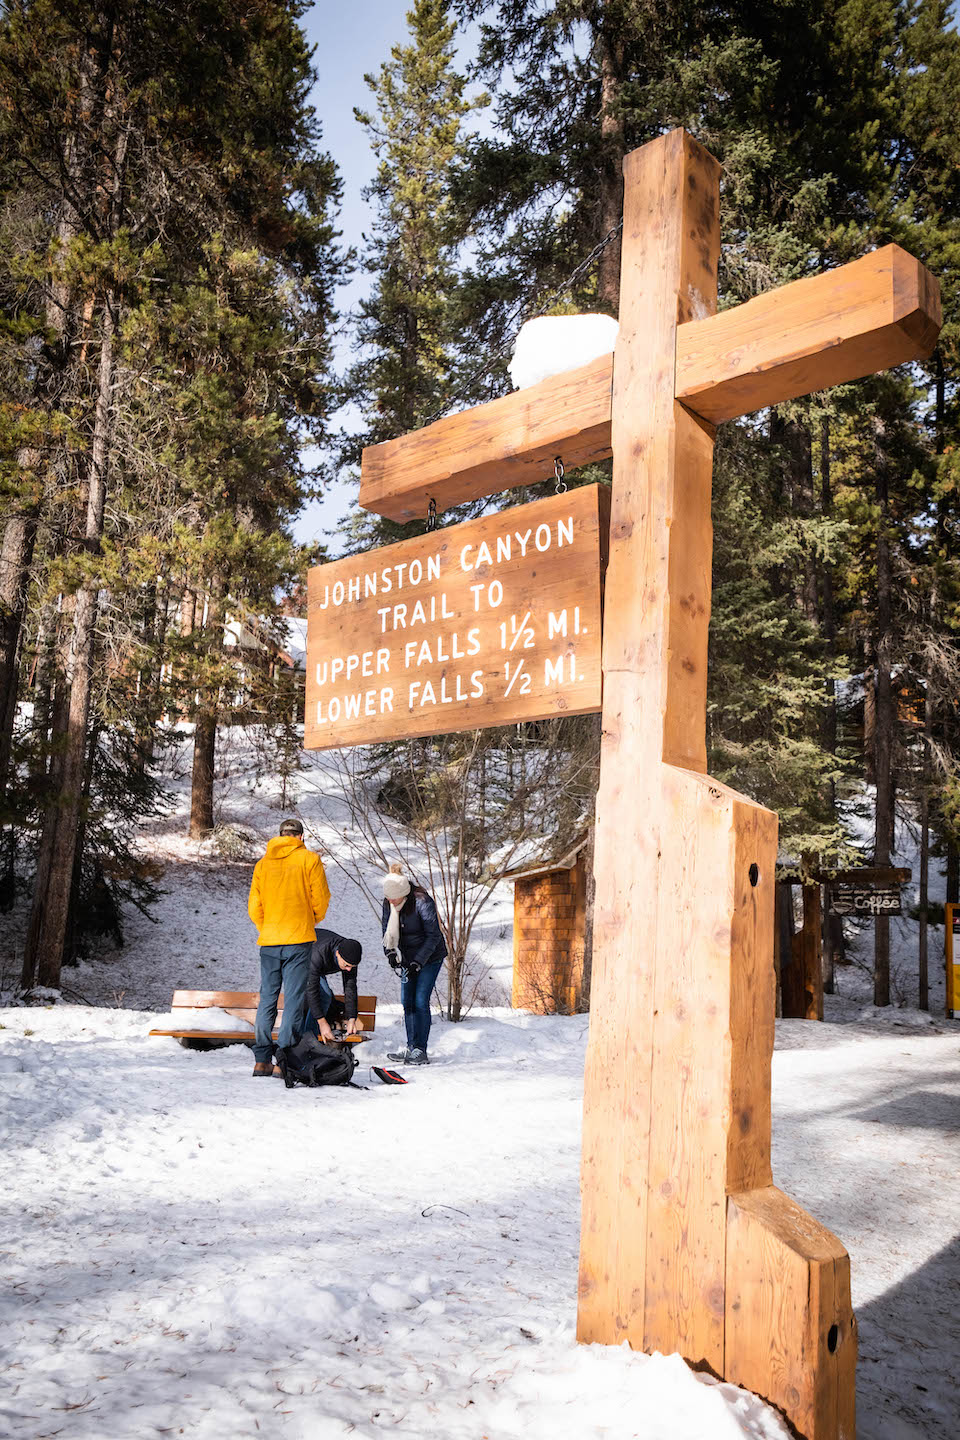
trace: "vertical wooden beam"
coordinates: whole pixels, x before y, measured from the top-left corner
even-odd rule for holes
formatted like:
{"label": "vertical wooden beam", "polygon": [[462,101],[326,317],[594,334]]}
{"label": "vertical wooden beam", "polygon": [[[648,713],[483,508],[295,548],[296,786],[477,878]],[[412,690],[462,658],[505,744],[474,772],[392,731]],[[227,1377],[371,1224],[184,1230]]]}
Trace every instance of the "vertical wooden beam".
{"label": "vertical wooden beam", "polygon": [[[679,322],[711,314],[716,304],[719,166],[689,135],[677,130],[626,157],[620,332],[614,363],[612,434],[614,466],[603,644],[603,736],[595,854],[596,896],[590,1029],[585,1078],[579,1339],[679,1352],[692,1363],[726,1376],[733,1369],[781,1409],[808,1440],[853,1440],[851,1372],[855,1340],[844,1249],[773,1187],[770,1168],[770,1072],[774,1013],[773,928],[777,817],[705,775],[706,670],[712,550],[710,507],[713,430],[674,400],[676,335]],[[786,1294],[792,1329],[774,1338],[762,1323],[763,1307],[778,1304]],[[823,1362],[830,1337],[845,1344],[843,1363]],[[785,1365],[775,1347],[781,1340],[791,1359]]]}
{"label": "vertical wooden beam", "polygon": [[[684,903],[661,855],[677,824],[689,824],[686,795],[672,795],[673,813],[664,815],[664,759],[697,772],[705,771],[705,682],[710,595],[712,430],[674,400],[676,332],[680,319],[714,312],[719,248],[719,166],[692,138],[678,130],[626,157],[620,331],[615,357],[612,428],[614,461],[603,645],[604,707],[595,858],[596,891],[590,1033],[585,1078],[579,1337],[649,1349],[646,1317],[652,1129],[660,1136],[664,1116],[654,1116],[654,1017],[675,976],[656,972],[661,890],[673,905]],[[722,1365],[722,1327],[717,1333],[715,1302],[693,1306],[696,1358]],[[709,1259],[707,1289],[722,1275],[723,1247]],[[685,996],[687,1020],[695,1003],[695,989]],[[652,1285],[662,1289],[658,1258]]]}

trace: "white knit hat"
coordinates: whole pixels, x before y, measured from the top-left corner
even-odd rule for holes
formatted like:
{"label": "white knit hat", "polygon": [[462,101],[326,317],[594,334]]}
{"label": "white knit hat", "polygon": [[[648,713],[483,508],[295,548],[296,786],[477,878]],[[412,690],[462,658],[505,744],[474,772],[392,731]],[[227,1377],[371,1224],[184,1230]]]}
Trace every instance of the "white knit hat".
{"label": "white knit hat", "polygon": [[382,880],[383,897],[388,900],[397,900],[405,898],[411,890],[411,882],[402,872],[402,866],[395,862]]}

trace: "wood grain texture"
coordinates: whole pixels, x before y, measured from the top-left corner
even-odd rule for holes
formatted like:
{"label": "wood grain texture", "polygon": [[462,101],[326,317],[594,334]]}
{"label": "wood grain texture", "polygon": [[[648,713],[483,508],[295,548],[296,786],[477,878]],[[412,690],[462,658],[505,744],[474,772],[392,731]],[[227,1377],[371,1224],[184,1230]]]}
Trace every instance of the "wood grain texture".
{"label": "wood grain texture", "polygon": [[579,1009],[582,996],[585,918],[585,869],[581,859],[571,868],[515,879],[514,918],[514,960],[512,980],[512,1006],[540,1014],[566,1013]]}
{"label": "wood grain texture", "polygon": [[[816,1233],[830,1257],[806,1290],[796,1279],[803,1267],[777,1231],[774,1259],[764,1254],[759,1273],[774,1276],[768,1297],[754,1281],[756,1238],[739,1211],[732,1231],[727,1197],[770,1194],[770,1074],[774,1021],[773,920],[777,841],[776,816],[705,775],[705,685],[711,573],[710,482],[713,429],[675,400],[674,356],[678,326],[713,306],[718,245],[718,167],[690,138],[677,131],[627,158],[620,338],[614,361],[613,488],[605,604],[603,736],[595,850],[596,899],[590,1029],[585,1077],[579,1339],[679,1352],[692,1363],[730,1378],[730,1325],[739,1366],[751,1369],[753,1388],[772,1394],[802,1435],[812,1391],[835,1394],[835,1423],[852,1387],[852,1371],[841,1372],[833,1390],[815,1342],[824,1313],[843,1310],[844,1249],[819,1226]],[[772,1344],[765,1305],[780,1303],[779,1284],[804,1342],[787,1326]],[[796,1240],[799,1210],[784,1198],[776,1216]],[[823,1429],[815,1440],[853,1440],[845,1431]],[[807,1375],[806,1384],[781,1383],[781,1375]],[[847,1292],[844,1325],[854,1333]]]}
{"label": "wood grain texture", "polygon": [[857,1332],[850,1301],[849,1260],[838,1240],[778,1189],[771,1185],[730,1195],[728,1205],[725,1378],[752,1390],[783,1411],[804,1440],[855,1440],[855,1376]]}
{"label": "wood grain texture", "polygon": [[[215,1007],[232,1011],[236,1008],[252,1008],[255,1013],[259,1000],[259,992],[216,992],[188,990],[178,990],[173,993],[171,1009],[189,1008],[193,1009]],[[372,995],[358,995],[358,1010],[362,1013],[375,1013],[378,998]],[[283,1011],[284,997],[282,991],[278,1003],[278,1009]]]}
{"label": "wood grain texture", "polygon": [[[663,753],[685,758],[692,769],[704,768],[704,713],[697,714],[705,667],[710,575],[709,471],[711,434],[674,402],[674,339],[681,314],[702,313],[716,302],[719,166],[690,137],[677,130],[626,158],[620,332],[614,363],[613,469],[609,559],[605,597],[603,736],[594,864],[596,884],[590,1030],[585,1078],[579,1338],[646,1347],[646,1302],[652,1130],[655,1092],[654,1019],[658,966],[669,962],[658,937],[659,892],[673,883],[663,851],[671,820],[663,799]],[[691,482],[678,471],[678,454],[698,468]],[[691,1313],[683,1323],[699,1335],[702,1317]],[[652,1289],[666,1285],[658,1255]],[[695,554],[682,556],[679,547],[690,544]]]}
{"label": "wood grain texture", "polygon": [[305,747],[319,749],[597,711],[601,702],[600,654],[604,535],[608,522],[609,492],[606,486],[587,486],[309,571]]}
{"label": "wood grain texture", "polygon": [[771,1183],[771,1064],[774,1045],[776,990],[774,962],[775,877],[778,842],[777,817],[771,812],[731,793],[733,846],[732,869],[733,911],[730,932],[730,1048],[729,1105],[723,1110],[726,1126],[726,1186],[728,1190],[754,1189]]}
{"label": "wood grain texture", "polygon": [[[679,298],[681,324],[676,337],[676,395],[691,412],[713,424],[931,354],[942,322],[938,281],[918,260],[891,244],[845,266],[783,286],[717,315],[711,314],[715,301],[691,283]],[[401,522],[424,516],[431,495],[442,509],[547,477],[558,453],[568,469],[611,456],[613,357],[605,355],[587,365],[363,451],[360,505]],[[684,238],[691,254],[702,240],[689,234]]]}
{"label": "wood grain texture", "polygon": [[783,286],[710,318],[694,319],[680,327],[677,336],[677,397],[694,412],[714,424],[931,354],[942,322],[938,282],[921,263],[893,244],[842,267]]}
{"label": "wood grain texture", "polygon": [[610,457],[612,358],[606,355],[593,362],[491,402],[442,419],[399,438],[363,450],[360,506],[400,522],[425,516],[431,495],[441,510],[506,489],[534,484],[552,475],[554,459],[559,453],[567,470]]}

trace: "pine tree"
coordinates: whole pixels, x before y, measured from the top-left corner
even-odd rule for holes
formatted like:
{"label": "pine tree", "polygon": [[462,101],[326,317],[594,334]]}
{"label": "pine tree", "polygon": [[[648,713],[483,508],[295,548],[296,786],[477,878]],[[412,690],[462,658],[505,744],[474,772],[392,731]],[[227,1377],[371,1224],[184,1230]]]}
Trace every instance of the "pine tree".
{"label": "pine tree", "polygon": [[[378,74],[364,77],[376,106],[372,111],[355,111],[357,120],[367,129],[378,164],[375,180],[364,192],[376,211],[362,266],[375,279],[370,295],[360,303],[357,330],[358,359],[345,378],[345,392],[361,409],[362,427],[343,441],[342,460],[347,465],[358,463],[362,446],[375,444],[419,427],[443,407],[449,394],[455,338],[456,255],[465,233],[451,198],[452,179],[465,153],[464,120],[486,97],[471,102],[465,95],[465,79],[455,70],[455,29],[447,0],[417,0],[407,15],[409,43],[395,45]],[[388,542],[410,532],[389,522],[360,515],[349,528],[351,549]]]}
{"label": "pine tree", "polygon": [[[317,149],[318,131],[305,97],[312,77],[298,0],[133,6],[125,0],[88,7],[39,1],[9,6],[0,29],[0,70],[6,145],[2,173],[8,262],[1,279],[7,316],[0,347],[29,426],[8,409],[0,433],[12,506],[5,515],[3,593],[16,601],[4,611],[3,662],[25,668],[24,640],[33,636],[44,666],[40,773],[46,794],[24,980],[56,985],[64,947],[101,747],[92,742],[113,700],[124,694],[129,709],[109,723],[143,737],[163,703],[155,671],[169,628],[172,574],[199,585],[275,609],[275,584],[297,567],[285,525],[296,507],[303,434],[320,434],[331,391],[324,378],[337,258],[329,212],[339,190],[332,162]],[[146,682],[133,690],[118,680],[133,662]],[[20,819],[32,811],[17,799]]]}

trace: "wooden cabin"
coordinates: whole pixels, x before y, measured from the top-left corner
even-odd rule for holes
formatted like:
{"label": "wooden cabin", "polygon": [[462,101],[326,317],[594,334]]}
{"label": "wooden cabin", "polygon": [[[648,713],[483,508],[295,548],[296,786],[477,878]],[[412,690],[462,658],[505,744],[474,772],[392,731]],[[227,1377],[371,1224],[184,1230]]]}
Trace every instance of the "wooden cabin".
{"label": "wooden cabin", "polygon": [[584,994],[584,970],[587,877],[586,866],[588,834],[584,833],[567,853],[552,861],[542,861],[507,872],[503,878],[514,881],[514,952],[512,1006],[542,1014],[570,1014],[588,1009],[589,996]]}

